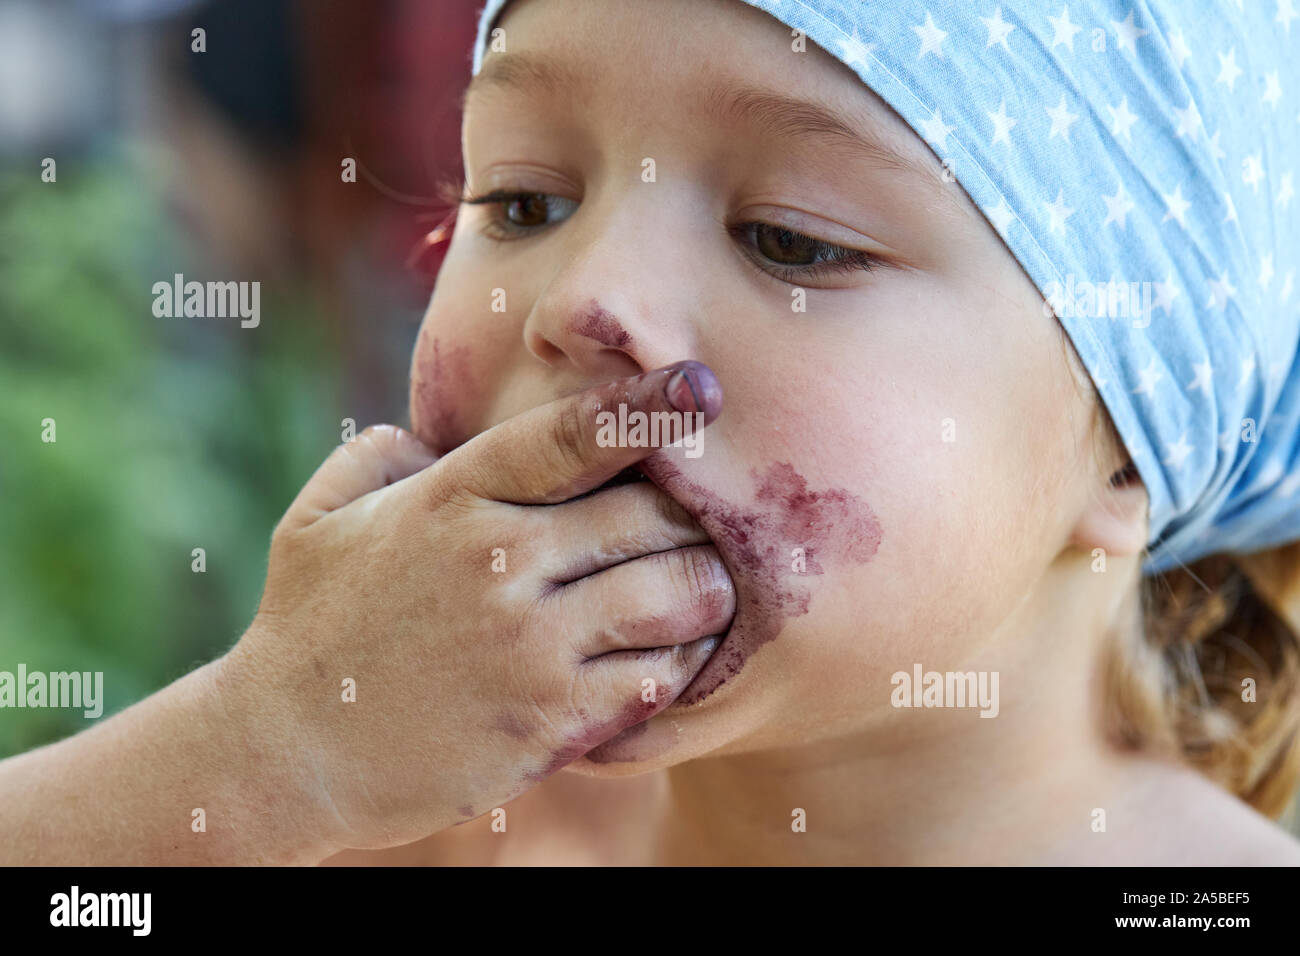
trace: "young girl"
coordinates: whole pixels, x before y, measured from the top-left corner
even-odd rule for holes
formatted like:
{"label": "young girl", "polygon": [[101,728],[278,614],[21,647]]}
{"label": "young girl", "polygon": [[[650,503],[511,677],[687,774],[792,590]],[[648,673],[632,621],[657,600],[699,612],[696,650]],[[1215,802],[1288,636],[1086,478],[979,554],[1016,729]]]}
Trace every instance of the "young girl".
{"label": "young girl", "polygon": [[[1300,845],[1277,825],[1300,770],[1297,605],[1300,600],[1300,314],[1292,297],[1298,242],[1293,177],[1300,78],[1281,53],[1292,25],[1250,10],[1185,13],[1174,4],[1074,4],[1052,17],[1028,2],[930,8],[920,3],[493,0],[484,11],[464,120],[465,197],[412,363],[411,433],[383,426],[338,449],[310,481],[274,533],[265,597],[253,626],[228,655],[84,734],[0,764],[0,809],[20,835],[11,854],[42,861],[649,863],[1300,863]],[[600,417],[614,410],[687,414],[694,448],[604,442]],[[192,833],[191,808],[202,806],[208,829]]]}

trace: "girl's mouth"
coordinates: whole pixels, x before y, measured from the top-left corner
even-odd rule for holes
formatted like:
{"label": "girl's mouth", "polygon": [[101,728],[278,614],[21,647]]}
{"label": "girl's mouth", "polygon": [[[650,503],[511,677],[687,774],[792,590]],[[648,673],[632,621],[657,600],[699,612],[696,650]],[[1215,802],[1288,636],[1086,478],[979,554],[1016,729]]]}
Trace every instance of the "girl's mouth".
{"label": "girl's mouth", "polygon": [[684,476],[679,468],[660,454],[641,461],[640,470],[696,520],[712,540],[732,578],[738,597],[735,617],[708,661],[671,706],[678,709],[703,703],[724,684],[735,679],[753,653],[782,634],[788,620],[808,614],[813,591],[811,578],[825,574],[824,565],[866,564],[875,555],[881,540],[880,523],[869,505],[845,489],[810,490],[806,479],[787,462],[774,463],[765,470],[751,469],[750,475],[756,487],[753,502],[739,506]]}

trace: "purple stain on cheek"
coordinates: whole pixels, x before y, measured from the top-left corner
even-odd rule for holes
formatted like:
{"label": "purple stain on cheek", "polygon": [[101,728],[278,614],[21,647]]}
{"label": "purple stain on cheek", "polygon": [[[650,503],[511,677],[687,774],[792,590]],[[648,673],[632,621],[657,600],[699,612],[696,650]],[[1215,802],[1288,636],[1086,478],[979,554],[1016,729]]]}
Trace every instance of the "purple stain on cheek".
{"label": "purple stain on cheek", "polygon": [[632,344],[632,336],[625,330],[614,316],[599,305],[595,300],[591,300],[580,314],[574,318],[569,327],[572,333],[592,340],[609,348],[627,350]]}
{"label": "purple stain on cheek", "polygon": [[474,390],[469,349],[463,346],[446,347],[435,336],[427,348],[420,348],[413,375],[411,402],[411,413],[416,435],[440,455],[446,454],[470,437],[462,415],[465,398]]}
{"label": "purple stain on cheek", "polygon": [[737,590],[737,612],[727,636],[675,704],[699,704],[740,671],[749,657],[760,647],[776,638],[788,620],[808,613],[812,593],[804,578],[825,573],[822,561],[862,564],[874,557],[881,540],[881,526],[871,507],[844,489],[810,490],[806,480],[788,463],[775,463],[762,472],[750,471],[757,488],[753,505],[740,507],[683,476],[675,465],[656,454],[640,464],[647,476],[687,509],[713,540],[731,574]]}

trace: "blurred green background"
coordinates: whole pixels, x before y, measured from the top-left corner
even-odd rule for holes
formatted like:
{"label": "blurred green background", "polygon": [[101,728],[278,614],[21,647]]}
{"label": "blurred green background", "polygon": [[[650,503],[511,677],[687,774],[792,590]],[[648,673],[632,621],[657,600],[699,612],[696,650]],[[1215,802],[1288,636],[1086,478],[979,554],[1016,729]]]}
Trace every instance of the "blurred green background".
{"label": "blurred green background", "polygon": [[[299,487],[341,438],[342,421],[406,423],[407,364],[439,255],[420,243],[442,214],[435,185],[458,171],[458,95],[468,77],[473,3],[411,3],[175,2],[0,2],[0,497],[0,670],[103,671],[106,717],[231,647],[251,619],[260,596],[270,532]],[[188,279],[261,282],[261,325],[243,329],[237,318],[156,318],[152,285],[177,273]],[[79,709],[0,709],[0,758],[68,735],[90,724]],[[364,174],[349,184],[339,174],[342,157],[355,157]],[[193,549],[205,549],[206,571],[192,571]],[[205,52],[191,49],[195,26],[205,29]],[[56,442],[42,441],[44,420],[54,419]],[[41,179],[46,157],[56,161],[54,182]]]}

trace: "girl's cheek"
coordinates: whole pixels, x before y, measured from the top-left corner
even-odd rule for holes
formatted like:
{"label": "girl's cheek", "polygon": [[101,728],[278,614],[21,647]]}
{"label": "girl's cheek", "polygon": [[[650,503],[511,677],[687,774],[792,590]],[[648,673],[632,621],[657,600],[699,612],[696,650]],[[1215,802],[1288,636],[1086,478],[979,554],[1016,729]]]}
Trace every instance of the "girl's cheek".
{"label": "girl's cheek", "polygon": [[502,375],[520,331],[509,314],[493,310],[494,288],[501,283],[496,271],[474,266],[453,242],[439,275],[435,291],[422,322],[412,358],[410,374],[409,410],[413,433],[442,456],[490,425],[490,407],[502,384]]}
{"label": "girl's cheek", "polygon": [[410,407],[414,434],[441,456],[455,448],[469,437],[464,422],[464,408],[469,391],[472,387],[471,358],[468,346],[449,344],[433,334],[422,337],[413,362],[411,377]]}

